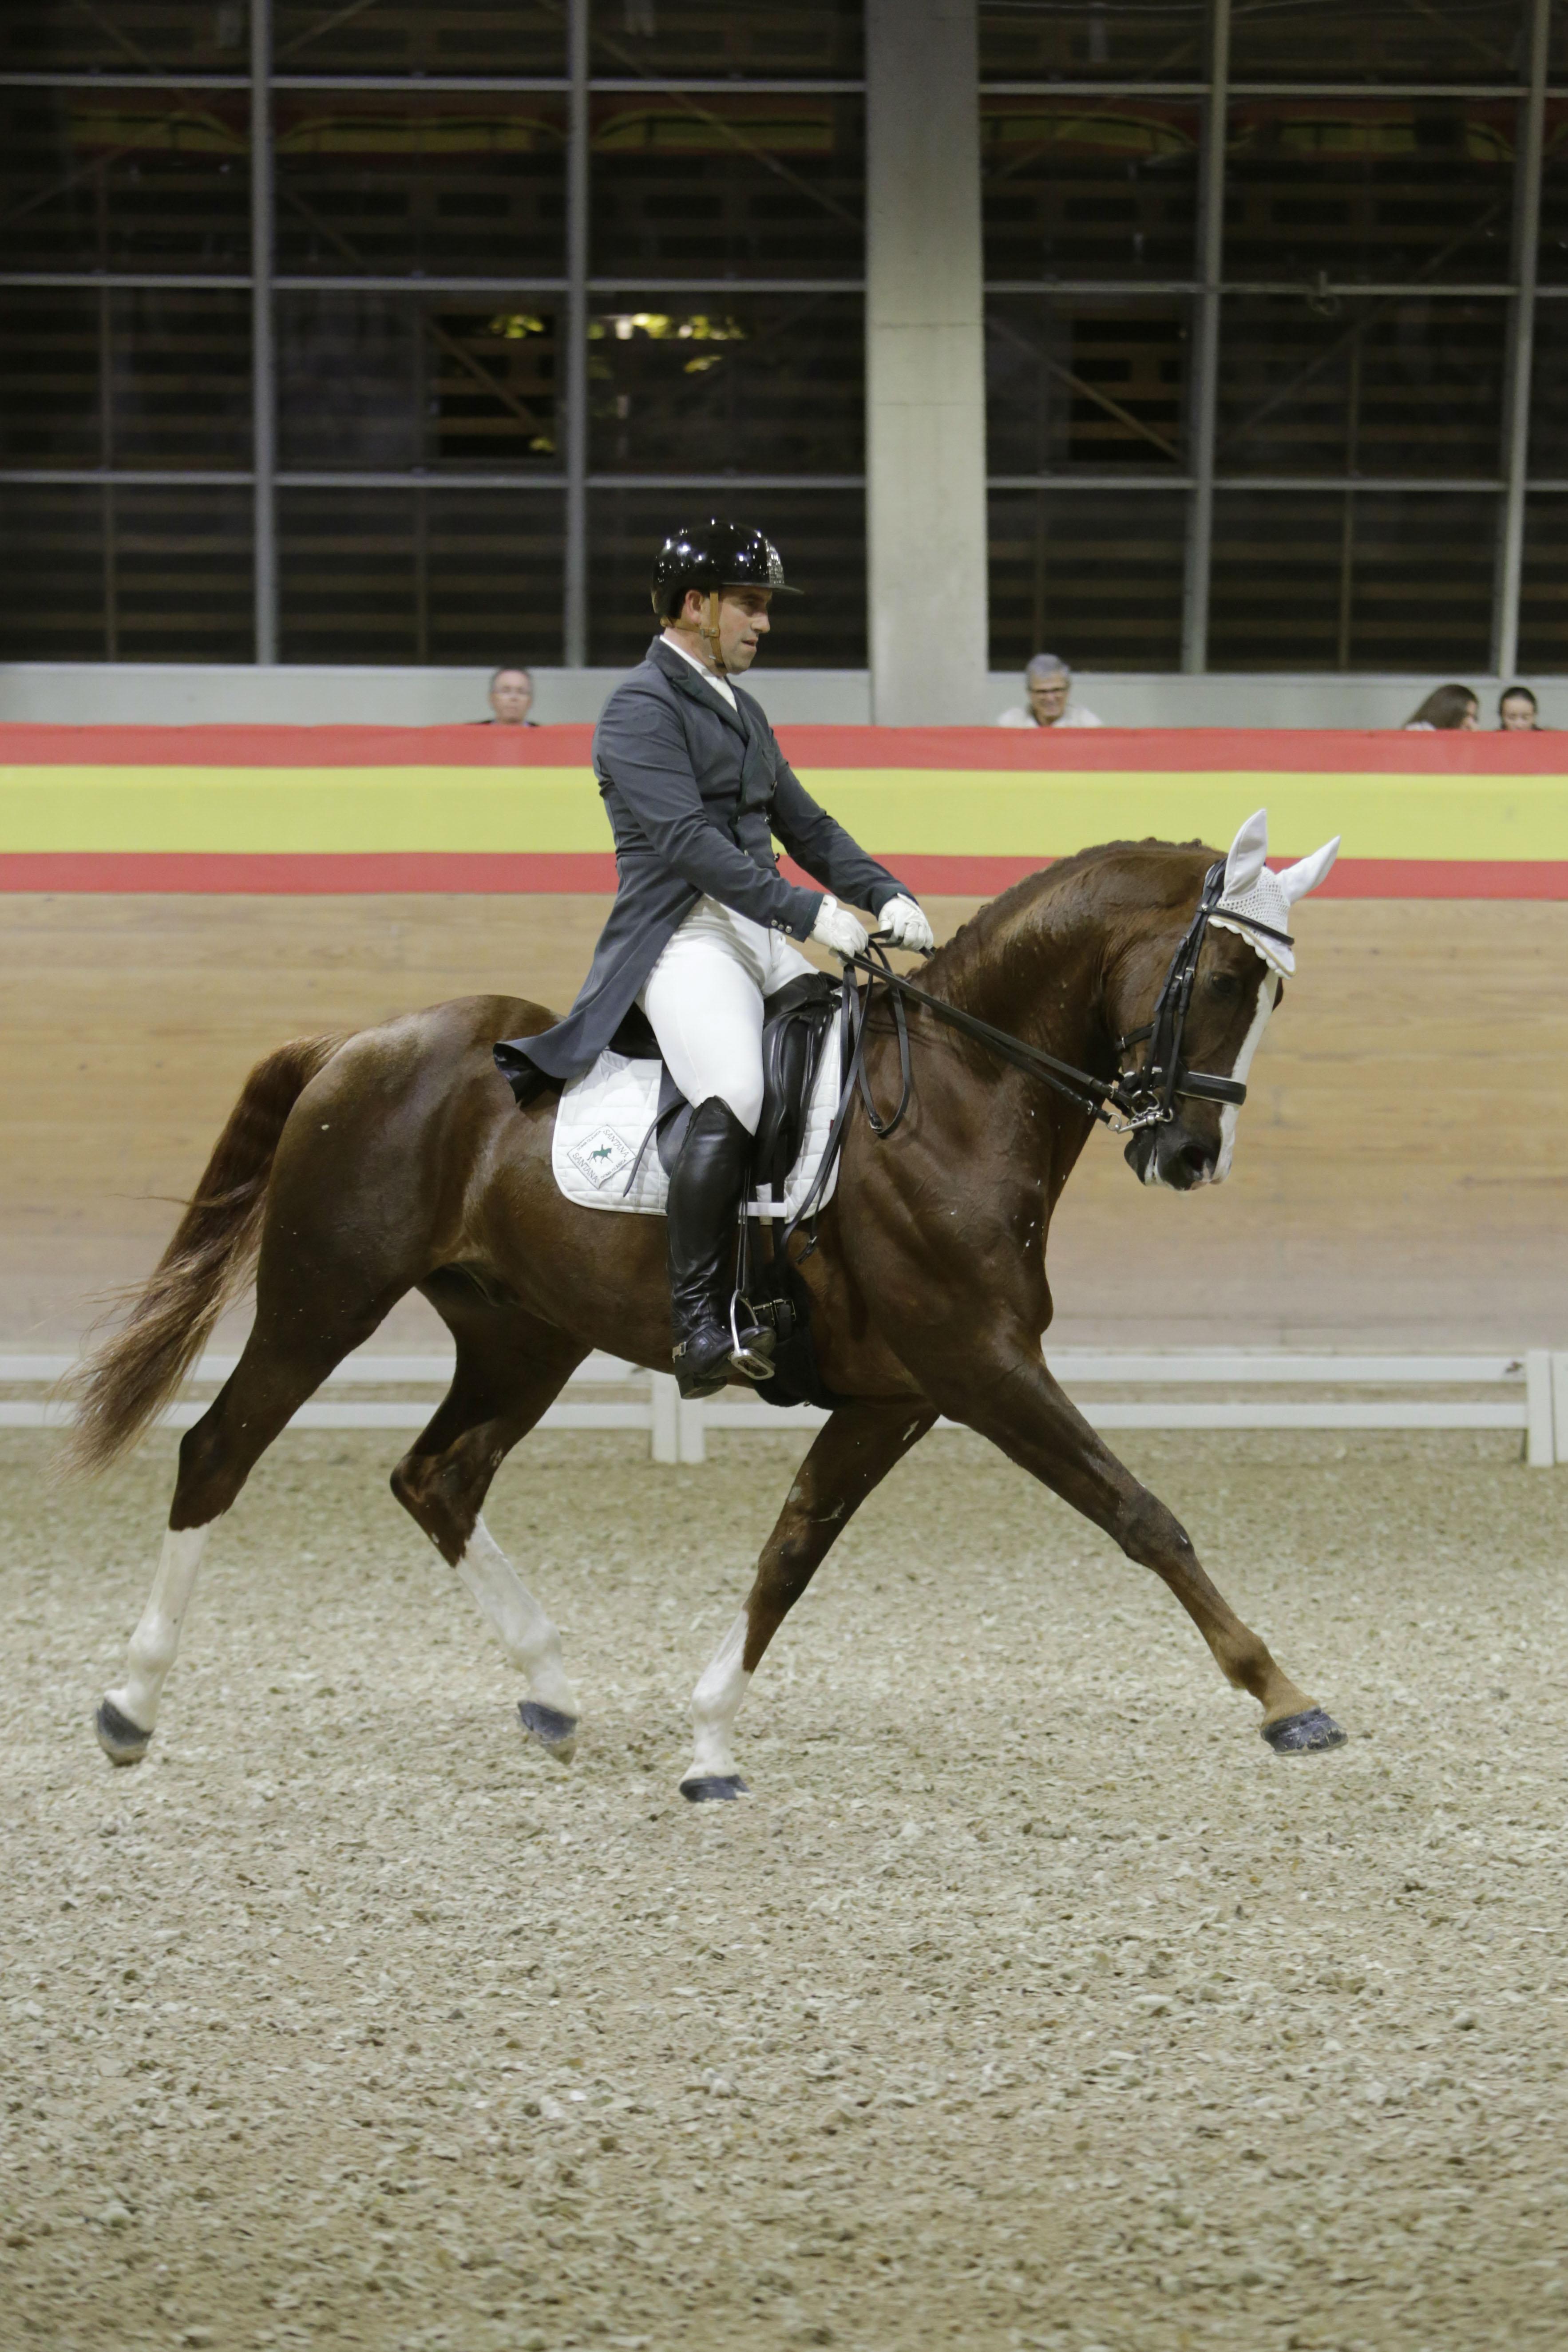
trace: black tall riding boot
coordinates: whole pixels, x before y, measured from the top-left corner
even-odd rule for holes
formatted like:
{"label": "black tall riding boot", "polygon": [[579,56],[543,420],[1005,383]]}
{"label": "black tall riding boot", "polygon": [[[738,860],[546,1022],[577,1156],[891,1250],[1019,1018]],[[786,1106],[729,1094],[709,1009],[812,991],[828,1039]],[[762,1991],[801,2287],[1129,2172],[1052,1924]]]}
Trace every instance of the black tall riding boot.
{"label": "black tall riding boot", "polygon": [[[713,1095],[694,1110],[669,1183],[667,1213],[668,1267],[672,1310],[672,1360],[682,1396],[690,1399],[717,1393],[731,1377],[733,1343],[730,1319],[737,1238],[737,1219],[752,1139],[722,1098]],[[761,1334],[743,1330],[742,1340],[753,1345]]]}

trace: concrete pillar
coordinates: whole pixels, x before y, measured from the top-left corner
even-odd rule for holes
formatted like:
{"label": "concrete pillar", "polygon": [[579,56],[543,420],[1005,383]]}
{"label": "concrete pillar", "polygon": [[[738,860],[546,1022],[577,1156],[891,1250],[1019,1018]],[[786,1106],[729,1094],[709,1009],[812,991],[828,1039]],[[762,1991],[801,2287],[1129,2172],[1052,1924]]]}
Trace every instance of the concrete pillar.
{"label": "concrete pillar", "polygon": [[879,724],[975,723],[995,717],[987,681],[987,533],[976,0],[867,0],[867,440],[869,635],[873,719]]}

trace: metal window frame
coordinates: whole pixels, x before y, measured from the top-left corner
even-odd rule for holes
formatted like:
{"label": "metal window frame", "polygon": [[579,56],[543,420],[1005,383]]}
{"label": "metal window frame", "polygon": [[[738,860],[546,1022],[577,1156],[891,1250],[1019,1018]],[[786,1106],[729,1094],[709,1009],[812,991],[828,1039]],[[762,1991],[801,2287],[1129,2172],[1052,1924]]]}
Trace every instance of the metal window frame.
{"label": "metal window frame", "polygon": [[[0,89],[248,91],[252,104],[250,271],[0,271],[0,289],[221,291],[249,294],[252,315],[253,450],[250,468],[131,469],[106,462],[96,467],[0,467],[0,485],[48,487],[250,488],[255,501],[256,661],[278,659],[277,492],[290,489],[510,490],[566,496],[566,557],[563,587],[563,650],[569,667],[587,660],[587,517],[590,494],[709,488],[859,492],[864,475],[786,476],[741,472],[609,473],[589,471],[586,333],[594,302],[616,296],[863,295],[864,278],[594,276],[589,270],[590,112],[593,97],[685,92],[712,96],[855,97],[865,93],[864,78],[596,75],[590,70],[589,0],[566,0],[567,69],[563,75],[313,74],[273,68],[272,0],[251,0],[249,71],[107,70],[0,73]],[[1199,226],[1194,273],[1185,277],[988,278],[988,296],[1092,299],[1182,297],[1194,302],[1195,334],[1188,390],[1190,463],[1184,468],[1079,468],[989,476],[988,491],[1181,492],[1188,499],[1182,668],[1206,668],[1209,575],[1215,495],[1496,494],[1500,501],[1492,652],[1500,673],[1516,664],[1527,498],[1568,494],[1568,478],[1529,474],[1529,418],[1534,314],[1539,302],[1568,299],[1568,282],[1539,282],[1539,224],[1545,103],[1568,95],[1548,74],[1549,0],[1528,0],[1529,80],[1411,83],[1231,80],[1228,72],[1230,0],[1209,0],[1203,79],[981,79],[976,99],[1198,100],[1202,105]],[[1497,478],[1217,473],[1214,458],[1221,304],[1228,295],[1300,297],[1300,282],[1226,278],[1223,267],[1225,129],[1228,103],[1249,99],[1395,101],[1404,100],[1516,100],[1522,110],[1511,270],[1507,282],[1333,282],[1316,289],[1344,299],[1492,300],[1509,304],[1509,349],[1501,473]],[[566,267],[563,274],[473,277],[277,272],[274,265],[271,109],[278,92],[400,96],[552,94],[568,100]],[[274,320],[278,295],[342,290],[449,298],[565,297],[567,339],[561,415],[562,464],[548,471],[294,469],[278,465]]]}
{"label": "metal window frame", "polygon": [[1533,338],[1539,263],[1540,213],[1544,163],[1544,126],[1552,0],[1530,0],[1530,86],[1523,101],[1513,233],[1513,273],[1517,282],[1510,307],[1510,343],[1505,394],[1504,441],[1505,490],[1500,511],[1493,606],[1492,663],[1495,675],[1510,677],[1517,667],[1532,382]]}
{"label": "metal window frame", "polygon": [[1184,581],[1181,664],[1184,674],[1206,671],[1212,541],[1224,233],[1226,135],[1231,0],[1210,0],[1206,30],[1209,71],[1202,120],[1196,264],[1199,284],[1194,301],[1192,359],[1187,393],[1188,440],[1194,480],[1190,499]]}

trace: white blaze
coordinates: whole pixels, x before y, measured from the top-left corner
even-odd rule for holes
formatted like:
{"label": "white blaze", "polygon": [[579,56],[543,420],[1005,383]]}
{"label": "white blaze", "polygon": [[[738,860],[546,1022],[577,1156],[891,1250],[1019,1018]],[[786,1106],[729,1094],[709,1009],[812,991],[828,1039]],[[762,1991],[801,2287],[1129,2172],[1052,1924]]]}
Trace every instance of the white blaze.
{"label": "white blaze", "polygon": [[[1259,984],[1257,1006],[1230,1075],[1237,1083],[1245,1084],[1278,995],[1279,982],[1277,974],[1268,971]],[[1215,1184],[1224,1181],[1231,1169],[1240,1106],[1227,1103],[1222,1108],[1220,1120],[1220,1150],[1212,1179]]]}

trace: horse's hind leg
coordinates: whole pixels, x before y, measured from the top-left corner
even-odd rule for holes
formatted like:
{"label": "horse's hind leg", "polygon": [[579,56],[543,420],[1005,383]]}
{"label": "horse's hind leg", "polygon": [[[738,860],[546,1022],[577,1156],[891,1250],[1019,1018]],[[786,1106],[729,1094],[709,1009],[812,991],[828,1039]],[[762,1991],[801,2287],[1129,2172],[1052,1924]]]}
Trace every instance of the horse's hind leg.
{"label": "horse's hind leg", "polygon": [[837,1408],[821,1430],[796,1475],[786,1503],[761,1556],[755,1579],[743,1606],[700,1680],[693,1696],[695,1753],[679,1786],[690,1801],[733,1799],[745,1790],[732,1754],[733,1724],[752,1675],[772,1638],[854,1511],[932,1424],[936,1412],[925,1404],[906,1400],[857,1402]]}
{"label": "horse's hind leg", "polygon": [[530,1696],[518,1706],[524,1730],[559,1761],[569,1762],[574,1752],[579,1717],[577,1696],[565,1672],[558,1631],[491,1537],[479,1513],[489,1484],[508,1452],[537,1423],[587,1351],[580,1343],[514,1309],[493,1307],[452,1276],[426,1287],[458,1340],[458,1356],[451,1389],[431,1422],[392,1475],[393,1491],[461,1579],[487,1619],[509,1660],[526,1678]]}
{"label": "horse's hind leg", "polygon": [[293,1318],[274,1316],[258,1323],[231,1377],[213,1403],[181,1442],[176,1487],[151,1595],[130,1643],[124,1678],[103,1696],[96,1716],[97,1737],[106,1754],[115,1765],[133,1765],[144,1757],[155,1727],[162,1692],[172,1666],[211,1526],[231,1506],[258,1460],[328,1373],[375,1328],[389,1301],[361,1316],[342,1319],[336,1331],[301,1339]]}

